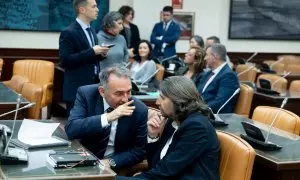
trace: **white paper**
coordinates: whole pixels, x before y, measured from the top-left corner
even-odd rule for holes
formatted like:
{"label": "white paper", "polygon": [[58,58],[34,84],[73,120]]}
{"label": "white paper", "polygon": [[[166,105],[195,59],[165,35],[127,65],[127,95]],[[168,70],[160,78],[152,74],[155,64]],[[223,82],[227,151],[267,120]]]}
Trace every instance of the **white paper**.
{"label": "white paper", "polygon": [[61,142],[61,141],[57,139],[52,137],[53,132],[54,132],[59,125],[59,123],[45,123],[32,120],[30,120],[24,119],[19,130],[18,135],[18,139],[22,142],[26,144],[33,145],[47,144],[51,144],[59,142]]}

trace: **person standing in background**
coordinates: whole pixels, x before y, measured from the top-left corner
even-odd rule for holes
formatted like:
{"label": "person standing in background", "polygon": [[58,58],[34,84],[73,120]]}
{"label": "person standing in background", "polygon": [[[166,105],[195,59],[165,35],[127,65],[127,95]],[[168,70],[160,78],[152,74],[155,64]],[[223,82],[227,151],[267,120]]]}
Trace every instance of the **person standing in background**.
{"label": "person standing in background", "polygon": [[135,54],[139,53],[138,52],[138,45],[140,41],[140,36],[138,27],[134,24],[132,23],[134,16],[134,11],[132,7],[125,5],[119,9],[119,14],[120,12],[123,16],[123,30],[119,33],[122,35],[123,35],[126,41],[129,55],[130,58],[133,58]]}
{"label": "person standing in background", "polygon": [[195,47],[205,48],[204,47],[204,41],[202,37],[198,35],[195,35],[191,37],[189,42],[190,48]]}
{"label": "person standing in background", "polygon": [[154,44],[153,56],[158,59],[170,57],[174,55],[176,55],[176,49],[175,47],[176,43],[180,36],[181,32],[179,25],[173,21],[173,8],[170,6],[165,6],[163,9],[163,21],[155,24],[151,34],[151,43]]}
{"label": "person standing in background", "polygon": [[74,22],[61,32],[59,39],[59,50],[60,62],[62,66],[65,70],[64,74],[63,93],[63,99],[66,103],[67,107],[67,115],[68,115],[74,104],[76,93],[79,86],[87,85],[92,84],[99,82],[98,78],[98,74],[100,70],[99,63],[106,55],[109,49],[110,48],[99,46],[95,31],[91,28],[90,23],[97,18],[99,10],[97,4],[95,0],[73,0],[73,4],[75,11],[77,15],[76,21]]}
{"label": "person standing in background", "polygon": [[121,35],[120,34],[120,33],[123,28],[123,17],[119,12],[113,11],[105,15],[103,19],[103,30],[100,31],[97,35],[98,40],[100,44],[104,46],[107,45],[114,45],[107,54],[104,60],[100,62],[100,68],[103,69],[113,66],[115,64],[127,64],[128,60],[128,52],[125,38]]}

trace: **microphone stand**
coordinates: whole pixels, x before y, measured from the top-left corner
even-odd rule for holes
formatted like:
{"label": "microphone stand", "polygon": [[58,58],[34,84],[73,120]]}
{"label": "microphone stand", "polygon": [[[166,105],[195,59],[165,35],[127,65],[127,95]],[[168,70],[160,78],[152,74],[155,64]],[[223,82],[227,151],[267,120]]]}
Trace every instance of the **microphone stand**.
{"label": "microphone stand", "polygon": [[253,59],[258,53],[259,52],[255,52],[252,56],[247,59],[246,62],[247,63]]}

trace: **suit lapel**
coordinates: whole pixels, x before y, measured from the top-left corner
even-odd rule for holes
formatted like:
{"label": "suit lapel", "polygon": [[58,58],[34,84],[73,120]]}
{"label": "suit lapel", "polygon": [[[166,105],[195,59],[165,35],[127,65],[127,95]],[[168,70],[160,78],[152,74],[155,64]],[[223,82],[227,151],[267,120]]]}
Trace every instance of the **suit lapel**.
{"label": "suit lapel", "polygon": [[76,20],[77,31],[79,36],[77,36],[83,40],[81,41],[84,41],[87,46],[90,47],[89,41],[88,40],[85,34],[85,33],[78,22]]}
{"label": "suit lapel", "polygon": [[104,112],[104,110],[103,97],[99,95],[97,101],[95,108],[95,112],[96,116],[98,114],[103,114]]}

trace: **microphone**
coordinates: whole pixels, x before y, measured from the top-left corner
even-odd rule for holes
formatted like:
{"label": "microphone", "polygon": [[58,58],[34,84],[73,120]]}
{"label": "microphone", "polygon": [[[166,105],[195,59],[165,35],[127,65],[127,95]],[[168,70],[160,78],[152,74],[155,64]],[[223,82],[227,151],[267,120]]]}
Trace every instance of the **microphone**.
{"label": "microphone", "polygon": [[141,89],[142,88],[146,88],[149,86],[145,87],[147,86],[143,86],[144,84],[158,73],[159,69],[158,69],[145,80],[139,85],[137,86]]}
{"label": "microphone", "polygon": [[272,89],[273,89],[275,84],[276,84],[282,79],[289,75],[291,72],[288,72],[286,73],[281,77],[274,82],[272,83],[271,88]]}
{"label": "microphone", "polygon": [[256,67],[254,66],[250,66],[250,67],[243,71],[237,74],[238,77],[243,74]]}
{"label": "microphone", "polygon": [[[19,108],[21,101],[21,94],[18,94],[16,109],[12,112],[15,112],[15,114],[13,122],[12,132],[10,137],[8,141],[7,140],[7,133],[5,128],[3,126],[2,131],[2,146],[5,147],[0,155],[0,163],[3,164],[20,164],[27,163],[28,161],[28,156],[27,152],[23,149],[16,147],[9,147],[9,144],[13,135],[17,116]],[[23,109],[25,107],[24,105]]]}
{"label": "microphone", "polygon": [[19,107],[14,110],[1,114],[0,117],[2,117],[6,115],[10,114],[14,112],[18,112],[16,111],[24,109],[29,108],[35,105],[35,102],[31,102],[33,103],[30,103],[20,108]]}
{"label": "microphone", "polygon": [[269,66],[272,71],[272,67],[283,60],[285,58],[282,58],[278,60],[273,63]]}
{"label": "microphone", "polygon": [[253,55],[249,57],[246,61],[246,63],[250,62],[258,53],[259,52],[255,52],[254,54],[253,52]]}
{"label": "microphone", "polygon": [[164,62],[174,58],[177,58],[177,55],[172,55],[174,56],[171,56],[161,60],[161,64]]}
{"label": "microphone", "polygon": [[214,114],[216,122],[217,121],[226,123],[223,121],[225,120],[222,120],[219,116],[219,112],[224,108],[222,107],[226,107],[225,106],[235,95],[239,93],[240,89],[241,88],[237,88],[234,92],[230,97],[231,98],[228,98],[226,102],[219,108],[216,114]]}
{"label": "microphone", "polygon": [[281,149],[283,147],[268,141],[271,130],[279,114],[281,109],[285,106],[288,100],[287,96],[283,101],[275,116],[270,125],[268,131],[266,138],[264,138],[264,136],[260,129],[256,126],[255,125],[245,121],[241,122],[244,129],[246,133],[246,135],[243,134],[239,135],[251,145],[255,148],[262,150],[268,151],[272,151]]}

